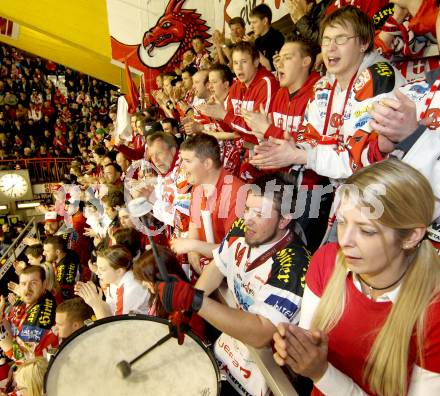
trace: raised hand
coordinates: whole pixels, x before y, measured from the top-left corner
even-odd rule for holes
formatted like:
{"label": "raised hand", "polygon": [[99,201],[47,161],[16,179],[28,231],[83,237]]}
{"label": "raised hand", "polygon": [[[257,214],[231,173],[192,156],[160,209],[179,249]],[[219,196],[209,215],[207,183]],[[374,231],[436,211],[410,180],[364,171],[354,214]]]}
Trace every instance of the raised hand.
{"label": "raised hand", "polygon": [[373,119],[370,123],[371,128],[378,133],[384,136],[393,143],[397,143],[403,140],[418,128],[416,104],[397,89],[395,92],[395,99],[390,98],[386,98],[376,102],[370,108],[369,112]]}
{"label": "raised hand", "polygon": [[16,283],[11,281],[10,283],[9,281],[7,285],[8,289],[8,290],[17,295],[21,295],[19,293],[19,285]]}
{"label": "raised hand", "polygon": [[172,251],[177,254],[184,254],[189,253],[189,252],[194,250],[194,241],[193,239],[183,238],[175,238],[171,240],[170,245]]}
{"label": "raised hand", "polygon": [[253,133],[258,139],[263,139],[265,133],[271,124],[270,118],[265,111],[263,106],[261,103],[259,111],[249,111],[243,108],[241,109],[241,113],[246,123]]}

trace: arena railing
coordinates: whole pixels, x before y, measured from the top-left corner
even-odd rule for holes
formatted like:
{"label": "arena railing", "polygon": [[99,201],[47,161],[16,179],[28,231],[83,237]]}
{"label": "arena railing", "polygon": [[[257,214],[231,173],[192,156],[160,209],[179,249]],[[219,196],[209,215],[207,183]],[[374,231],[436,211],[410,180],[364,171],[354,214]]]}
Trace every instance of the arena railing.
{"label": "arena railing", "polygon": [[27,224],[23,230],[19,235],[13,242],[5,252],[0,259],[0,280],[3,278],[10,268],[27,246],[24,240],[28,237],[35,238],[38,232],[36,219],[34,216]]}
{"label": "arena railing", "polygon": [[[274,396],[298,396],[298,394],[287,375],[283,370],[275,361],[273,358],[273,353],[271,348],[267,347],[259,349],[247,345],[252,357],[263,375]],[[225,282],[223,282],[216,294],[217,299],[223,303],[231,307],[235,307],[234,299]]]}
{"label": "arena railing", "polygon": [[29,176],[32,184],[59,182],[62,180],[64,175],[69,173],[70,165],[73,159],[69,157],[65,157],[61,158],[43,158],[21,159],[0,160],[0,170],[27,169],[29,170]]}

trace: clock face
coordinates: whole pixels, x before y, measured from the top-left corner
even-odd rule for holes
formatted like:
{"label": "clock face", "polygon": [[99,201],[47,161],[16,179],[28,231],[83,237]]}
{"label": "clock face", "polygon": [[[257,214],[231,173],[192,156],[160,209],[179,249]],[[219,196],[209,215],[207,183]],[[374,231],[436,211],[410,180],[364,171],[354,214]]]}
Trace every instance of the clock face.
{"label": "clock face", "polygon": [[28,189],[28,184],[26,180],[22,175],[18,174],[6,174],[0,177],[0,191],[4,194],[10,198],[19,198],[23,196],[27,193]]}

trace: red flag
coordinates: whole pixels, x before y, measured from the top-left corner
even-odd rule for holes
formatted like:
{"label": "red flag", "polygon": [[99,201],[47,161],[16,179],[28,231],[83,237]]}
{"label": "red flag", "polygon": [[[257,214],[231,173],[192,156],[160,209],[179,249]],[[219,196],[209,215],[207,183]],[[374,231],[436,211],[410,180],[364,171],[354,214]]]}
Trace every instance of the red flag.
{"label": "red flag", "polygon": [[126,78],[127,82],[128,92],[125,96],[126,100],[128,104],[128,111],[131,115],[132,114],[136,112],[139,101],[139,92],[137,87],[135,83],[132,78],[127,61],[125,61],[125,70]]}

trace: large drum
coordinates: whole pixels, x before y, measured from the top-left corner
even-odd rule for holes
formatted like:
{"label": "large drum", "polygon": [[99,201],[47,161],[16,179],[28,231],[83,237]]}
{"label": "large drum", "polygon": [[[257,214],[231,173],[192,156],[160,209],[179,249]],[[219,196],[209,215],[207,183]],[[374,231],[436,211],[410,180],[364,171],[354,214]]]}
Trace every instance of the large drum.
{"label": "large drum", "polygon": [[159,396],[163,395],[214,396],[220,394],[220,378],[218,369],[212,354],[197,337],[191,334],[186,335],[183,345],[178,345],[177,339],[172,338],[153,350],[134,364],[130,375],[123,379],[117,368],[117,363],[124,360],[129,362],[170,332],[166,320],[140,315],[124,315],[99,320],[89,327],[84,327],[65,341],[49,364],[44,386],[45,394],[49,396],[127,396],[148,395]]}

